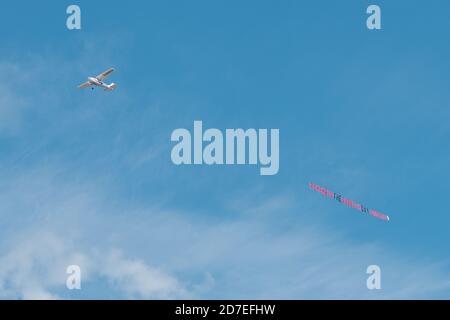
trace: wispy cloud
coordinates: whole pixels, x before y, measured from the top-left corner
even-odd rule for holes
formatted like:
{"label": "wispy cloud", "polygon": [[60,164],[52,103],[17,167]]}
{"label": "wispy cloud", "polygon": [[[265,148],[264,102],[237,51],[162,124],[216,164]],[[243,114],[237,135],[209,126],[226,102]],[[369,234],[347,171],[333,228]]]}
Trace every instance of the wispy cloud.
{"label": "wispy cloud", "polygon": [[[82,285],[88,287],[93,279],[100,278],[107,282],[110,289],[119,292],[123,298],[140,298],[153,299],[174,298],[185,295],[185,291],[176,279],[162,270],[150,266],[139,260],[126,258],[120,251],[114,250],[106,252],[84,248],[77,248],[64,237],[38,229],[34,235],[27,234],[27,239],[11,247],[8,252],[0,258],[0,297],[11,299],[58,299],[58,292],[64,291],[67,274],[64,273],[69,265],[79,265],[82,271]],[[77,251],[82,249],[82,253]]]}
{"label": "wispy cloud", "polygon": [[120,252],[112,251],[101,263],[104,267],[101,274],[111,281],[113,285],[118,287],[120,291],[124,292],[126,296],[134,298],[151,298],[166,299],[186,296],[188,294],[176,278],[169,275],[163,270],[149,266],[144,262],[137,260],[125,259]]}
{"label": "wispy cloud", "polygon": [[[28,103],[25,98],[21,97],[14,88],[14,87],[19,85],[20,81],[25,81],[27,75],[20,70],[15,64],[5,63],[0,63],[0,134],[8,136],[16,134],[20,131],[23,119],[22,120],[23,113]],[[22,84],[28,82],[23,82]]]}
{"label": "wispy cloud", "polygon": [[[125,298],[329,298],[414,298],[434,294],[440,296],[449,290],[448,275],[441,266],[423,263],[418,259],[408,259],[398,253],[387,251],[372,243],[352,243],[337,233],[309,223],[307,217],[310,212],[300,212],[303,223],[293,223],[282,199],[289,198],[281,195],[252,205],[251,198],[243,207],[248,212],[237,212],[235,219],[218,221],[193,216],[190,212],[177,211],[167,206],[144,207],[140,209],[124,207],[119,210],[107,200],[115,196],[106,186],[91,182],[74,183],[69,174],[47,169],[26,173],[21,178],[11,177],[2,183],[2,188],[10,190],[1,198],[0,211],[9,213],[5,217],[21,217],[19,221],[29,221],[19,228],[12,222],[3,221],[3,227],[8,231],[8,226],[15,225],[14,231],[3,234],[0,259],[0,291],[3,298],[43,299],[58,298],[58,293],[65,288],[66,266],[79,263],[83,270],[83,291],[96,281],[106,281],[106,286]],[[378,264],[382,269],[382,290],[378,292],[367,291],[365,270],[369,264]]]}
{"label": "wispy cloud", "polygon": [[[110,231],[101,228],[101,223],[111,227],[108,215],[118,214],[105,203],[101,203],[101,192],[96,193],[87,183],[69,183],[59,180],[57,171],[50,174],[47,169],[25,173],[2,182],[1,188],[9,191],[2,193],[0,211],[3,213],[1,227],[3,231],[0,258],[0,297],[26,299],[58,299],[58,293],[65,289],[66,271],[67,266],[75,264],[82,268],[82,280],[88,287],[91,280],[104,279],[111,290],[116,290],[123,298],[174,298],[186,295],[186,291],[176,278],[160,268],[151,265],[138,258],[129,258],[113,246],[107,244],[110,237]],[[129,249],[125,244],[122,249]]]}

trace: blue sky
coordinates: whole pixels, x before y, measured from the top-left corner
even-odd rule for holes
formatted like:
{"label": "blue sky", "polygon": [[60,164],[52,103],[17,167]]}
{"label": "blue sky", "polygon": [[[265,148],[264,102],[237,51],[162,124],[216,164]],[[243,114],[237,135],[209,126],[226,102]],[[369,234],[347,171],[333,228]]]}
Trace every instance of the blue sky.
{"label": "blue sky", "polygon": [[[448,91],[450,43],[445,39],[450,5],[447,1],[345,1],[248,1],[142,2],[80,1],[39,4],[17,0],[0,13],[0,176],[0,298],[25,299],[57,298],[78,299],[108,298],[135,299],[195,298],[377,299],[450,298],[448,184],[450,95]],[[261,176],[254,166],[174,166],[170,160],[171,132],[179,127],[192,130],[194,120],[202,120],[205,128],[280,128],[280,172],[274,176]],[[389,224],[367,216],[307,189],[310,180],[391,217]],[[117,69],[111,80],[120,84],[115,92],[77,91],[77,84],[113,65]],[[65,267],[73,263],[82,267],[82,291],[68,291],[65,286]],[[369,31],[366,27],[366,7],[374,2],[382,9],[382,31]],[[66,30],[66,7],[78,3],[82,12],[82,31]],[[366,267],[372,264],[381,266],[382,290],[368,291]]]}

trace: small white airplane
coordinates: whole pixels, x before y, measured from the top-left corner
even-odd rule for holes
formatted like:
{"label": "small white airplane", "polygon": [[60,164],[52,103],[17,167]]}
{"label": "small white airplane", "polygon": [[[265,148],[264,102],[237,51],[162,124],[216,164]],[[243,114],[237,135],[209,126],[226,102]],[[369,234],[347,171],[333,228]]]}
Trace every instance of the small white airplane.
{"label": "small white airplane", "polygon": [[110,68],[96,77],[88,77],[88,81],[78,86],[78,88],[82,89],[90,87],[93,90],[95,86],[102,87],[106,91],[110,91],[114,90],[117,86],[115,83],[107,84],[103,82],[115,69],[114,68]]}

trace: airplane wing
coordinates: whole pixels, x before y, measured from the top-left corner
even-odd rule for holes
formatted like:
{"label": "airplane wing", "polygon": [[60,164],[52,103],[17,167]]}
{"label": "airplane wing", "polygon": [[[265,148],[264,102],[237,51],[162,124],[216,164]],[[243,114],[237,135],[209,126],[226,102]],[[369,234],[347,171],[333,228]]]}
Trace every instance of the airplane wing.
{"label": "airplane wing", "polygon": [[96,77],[99,81],[103,81],[106,78],[116,69],[113,68],[111,68],[106,71],[102,73]]}
{"label": "airplane wing", "polygon": [[78,86],[79,89],[84,89],[91,86],[91,84],[88,80],[88,82],[86,82]]}

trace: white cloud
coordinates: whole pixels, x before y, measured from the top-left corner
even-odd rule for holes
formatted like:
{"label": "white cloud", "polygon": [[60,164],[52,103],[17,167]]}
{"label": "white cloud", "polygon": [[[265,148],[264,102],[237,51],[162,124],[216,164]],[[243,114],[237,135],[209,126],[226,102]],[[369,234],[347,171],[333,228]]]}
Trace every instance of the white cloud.
{"label": "white cloud", "polygon": [[65,283],[65,267],[69,261],[75,262],[81,264],[84,257],[70,252],[63,240],[43,230],[36,234],[28,234],[27,238],[9,248],[9,251],[0,257],[0,297],[5,298],[28,299],[57,299],[56,295],[51,293],[51,288],[60,284]]}
{"label": "white cloud", "polygon": [[66,269],[69,265],[80,265],[82,272],[82,287],[89,287],[92,281],[105,279],[111,291],[117,292],[119,296],[129,298],[146,298],[151,299],[174,298],[187,294],[182,284],[168,272],[138,259],[127,257],[112,245],[108,244],[108,230],[103,229],[102,225],[109,225],[108,215],[115,213],[102,200],[101,194],[87,184],[70,182],[60,177],[58,169],[54,171],[42,169],[37,171],[29,171],[16,176],[2,179],[0,186],[4,191],[0,196],[0,209],[5,219],[0,225],[2,231],[0,246],[0,298],[27,299],[59,299],[57,293],[65,289],[67,276]]}
{"label": "white cloud", "polygon": [[187,294],[182,285],[173,277],[163,270],[150,266],[142,261],[125,258],[120,251],[112,249],[105,253],[98,255],[99,250],[91,250],[83,248],[84,253],[79,253],[75,247],[62,236],[57,236],[42,230],[37,229],[35,234],[27,234],[26,239],[10,247],[8,252],[0,257],[0,298],[42,300],[59,298],[55,292],[60,292],[65,289],[66,280],[68,275],[65,273],[69,265],[79,265],[82,272],[82,287],[89,287],[91,280],[102,278],[108,282],[111,290],[115,290],[123,297],[135,299],[143,298],[150,299],[176,298]]}
{"label": "white cloud", "polygon": [[[114,197],[105,187],[93,182],[75,183],[68,173],[43,169],[4,179],[0,186],[5,191],[0,198],[0,211],[5,213],[11,224],[3,224],[4,231],[14,226],[14,232],[3,232],[0,247],[0,298],[38,299],[58,298],[58,293],[65,289],[67,265],[78,264],[82,269],[82,293],[97,281],[105,281],[107,289],[120,297],[133,299],[200,298],[327,298],[339,299],[350,298],[418,298],[436,294],[440,296],[449,290],[448,275],[441,266],[403,257],[376,244],[351,242],[335,232],[310,224],[303,212],[304,224],[292,224],[284,204],[288,196],[275,196],[252,206],[251,202],[233,201],[232,210],[238,210],[236,203],[247,210],[238,213],[233,220],[192,217],[189,213],[172,211],[156,207],[138,210],[125,207],[120,211],[107,200]],[[367,291],[365,270],[369,264],[379,264],[382,270],[382,291]],[[289,200],[287,207],[292,208],[293,203]]]}
{"label": "white cloud", "polygon": [[143,298],[150,299],[154,298],[161,299],[167,299],[185,296],[187,293],[176,278],[172,277],[162,270],[146,265],[143,261],[135,260],[125,259],[120,252],[114,251],[102,261],[103,268],[100,272],[101,275],[105,276],[116,286],[130,298]]}

